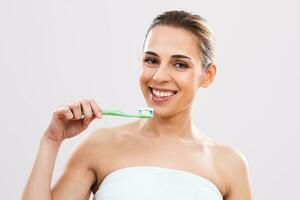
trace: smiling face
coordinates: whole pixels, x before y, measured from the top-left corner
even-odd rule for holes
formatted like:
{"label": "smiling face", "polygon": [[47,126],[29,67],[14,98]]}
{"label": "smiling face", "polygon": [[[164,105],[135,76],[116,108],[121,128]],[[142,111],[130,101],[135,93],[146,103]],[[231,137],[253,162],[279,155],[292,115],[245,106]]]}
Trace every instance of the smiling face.
{"label": "smiling face", "polygon": [[186,110],[190,110],[192,103],[197,91],[198,87],[201,86],[201,80],[205,71],[202,67],[201,55],[197,46],[198,42],[196,37],[191,33],[182,28],[176,28],[168,26],[159,25],[151,29],[145,41],[144,50],[139,80],[140,82],[140,86],[148,106],[153,108],[156,115],[167,117]]}

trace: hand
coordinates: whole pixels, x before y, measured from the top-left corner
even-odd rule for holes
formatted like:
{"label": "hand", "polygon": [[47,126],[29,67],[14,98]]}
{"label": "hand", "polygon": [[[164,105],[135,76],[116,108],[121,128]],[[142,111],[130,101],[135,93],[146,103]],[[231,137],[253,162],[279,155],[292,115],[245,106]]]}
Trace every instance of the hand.
{"label": "hand", "polygon": [[102,112],[100,108],[97,104],[95,100],[91,99],[90,100],[85,99],[81,100],[74,101],[56,108],[54,112],[53,111],[53,116],[49,125],[44,135],[46,137],[56,142],[61,142],[67,138],[73,137],[84,131],[95,118],[102,118]]}

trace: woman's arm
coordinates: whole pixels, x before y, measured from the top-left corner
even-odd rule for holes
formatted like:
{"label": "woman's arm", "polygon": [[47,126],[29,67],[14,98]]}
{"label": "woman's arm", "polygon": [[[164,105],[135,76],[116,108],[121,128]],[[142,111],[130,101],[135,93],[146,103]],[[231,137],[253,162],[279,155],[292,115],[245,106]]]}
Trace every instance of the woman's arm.
{"label": "woman's arm", "polygon": [[51,193],[51,181],[56,158],[61,144],[65,139],[76,136],[86,129],[93,120],[97,117],[102,119],[102,114],[100,108],[94,100],[85,100],[71,102],[65,105],[58,107],[54,112],[51,121],[40,142],[39,150],[30,175],[24,190],[22,198],[24,200],[49,200],[86,199],[89,197],[91,185],[94,183],[95,179],[94,173],[89,166],[87,149],[86,147],[90,144],[87,142],[82,143],[73,154],[67,165],[63,175],[57,185]]}
{"label": "woman's arm", "polygon": [[89,150],[92,149],[92,133],[88,138],[79,145],[73,152],[67,163],[62,175],[51,190],[51,180],[58,150],[60,145],[44,137],[42,138],[40,148],[31,174],[23,194],[23,200],[36,200],[34,199],[43,200],[77,200],[89,199],[92,185],[96,182],[97,179],[95,174],[90,167]]}
{"label": "woman's arm", "polygon": [[39,148],[37,156],[32,169],[31,174],[27,183],[24,190],[22,200],[33,200],[37,199],[44,200],[50,200],[51,198],[50,188],[51,180],[55,163],[56,158],[61,144],[61,142],[56,142],[47,138],[48,137],[42,137]]}
{"label": "woman's arm", "polygon": [[225,145],[218,149],[219,153],[218,166],[220,171],[225,179],[226,185],[226,193],[223,200],[252,200],[252,195],[248,163],[244,155],[236,149]]}
{"label": "woman's arm", "polygon": [[91,159],[93,156],[93,152],[95,152],[95,139],[94,135],[98,135],[96,130],[95,132],[89,135],[87,139],[82,142],[78,146],[72,153],[70,158],[67,162],[62,174],[56,183],[53,187],[51,193],[52,200],[88,200],[90,196],[92,188],[97,182],[97,178],[96,173],[93,169],[93,160]]}
{"label": "woman's arm", "polygon": [[250,183],[250,179],[247,161],[243,155],[236,155],[236,159],[235,157],[233,161],[233,166],[230,173],[228,174],[231,174],[230,185],[229,193],[227,198],[225,199],[228,200],[242,200],[240,199],[247,200],[252,200],[251,188]]}

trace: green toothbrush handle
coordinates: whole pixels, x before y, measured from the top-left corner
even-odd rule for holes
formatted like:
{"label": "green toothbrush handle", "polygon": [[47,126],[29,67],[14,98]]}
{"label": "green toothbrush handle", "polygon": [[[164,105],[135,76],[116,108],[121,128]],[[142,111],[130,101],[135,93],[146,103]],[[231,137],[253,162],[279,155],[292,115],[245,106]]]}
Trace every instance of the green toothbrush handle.
{"label": "green toothbrush handle", "polygon": [[105,115],[120,116],[122,116],[126,114],[116,110],[107,109],[106,110],[102,110],[102,114]]}
{"label": "green toothbrush handle", "polygon": [[149,117],[142,115],[138,114],[140,115],[134,114],[128,114],[120,111],[109,109],[104,109],[106,110],[102,110],[102,114],[104,115],[119,116],[125,117],[140,118],[149,118]]}

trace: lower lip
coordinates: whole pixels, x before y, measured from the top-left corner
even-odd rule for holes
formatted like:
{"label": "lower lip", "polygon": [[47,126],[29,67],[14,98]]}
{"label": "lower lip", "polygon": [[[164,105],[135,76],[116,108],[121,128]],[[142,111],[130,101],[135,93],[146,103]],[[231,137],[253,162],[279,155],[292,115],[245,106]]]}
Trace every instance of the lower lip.
{"label": "lower lip", "polygon": [[171,96],[167,97],[156,97],[156,96],[152,94],[152,91],[150,94],[150,98],[153,102],[158,103],[162,103],[168,101],[171,97],[175,95],[175,94]]}

